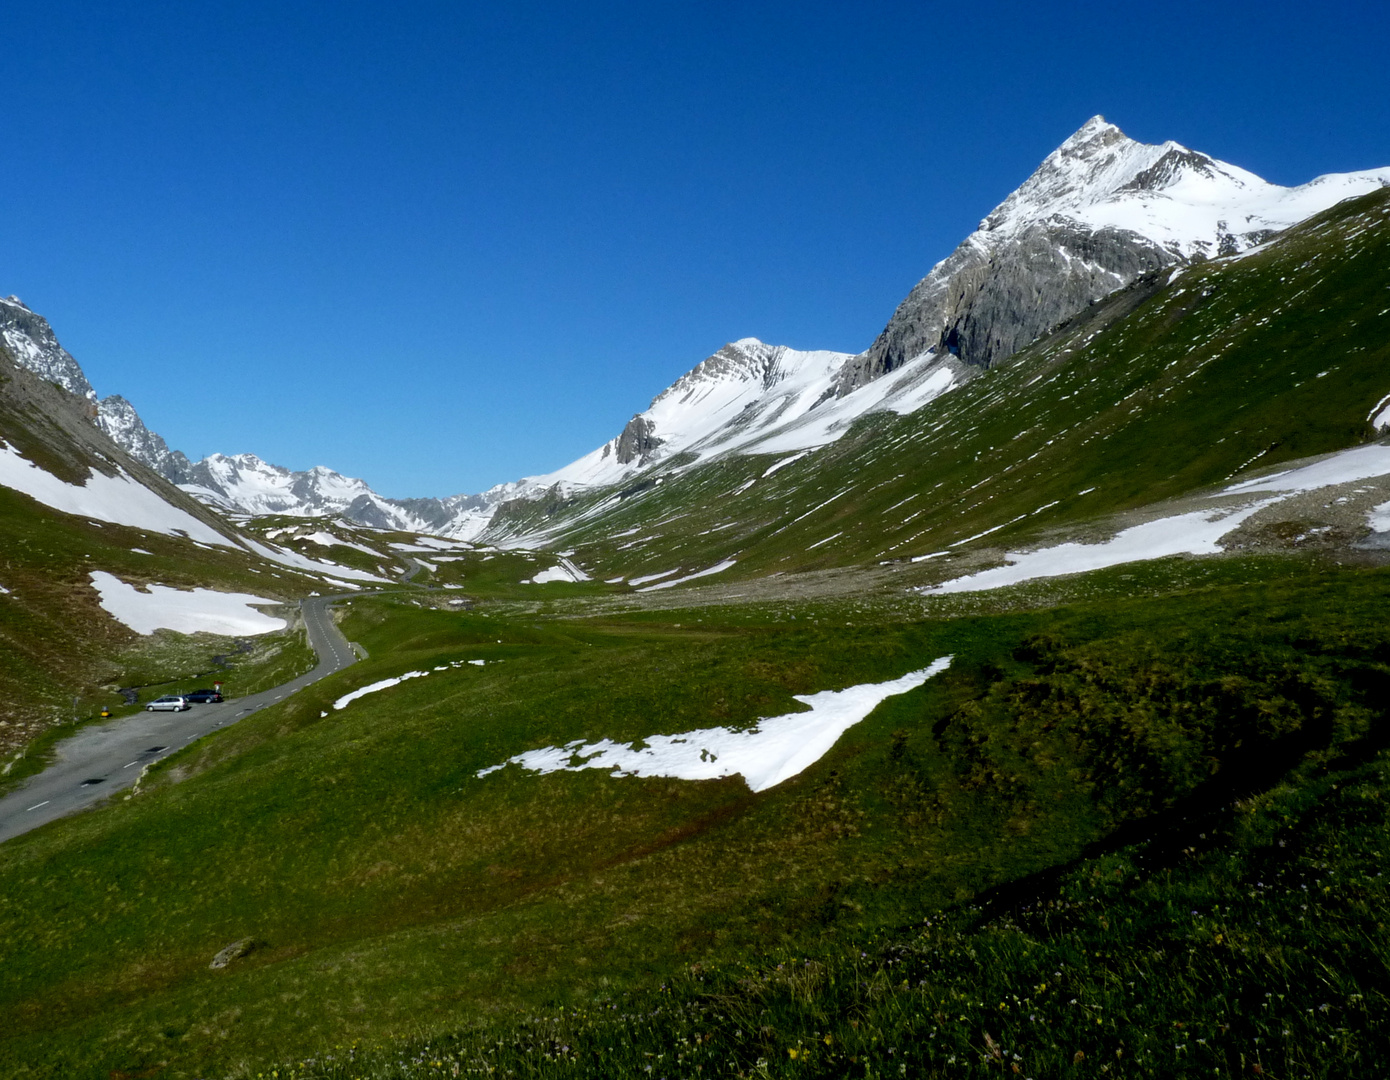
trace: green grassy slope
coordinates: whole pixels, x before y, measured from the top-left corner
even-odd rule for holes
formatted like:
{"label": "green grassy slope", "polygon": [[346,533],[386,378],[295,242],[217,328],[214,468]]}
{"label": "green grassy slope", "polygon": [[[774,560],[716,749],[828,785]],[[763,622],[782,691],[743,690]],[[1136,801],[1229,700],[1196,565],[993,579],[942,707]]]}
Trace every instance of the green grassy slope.
{"label": "green grassy slope", "polygon": [[404,1036],[382,1046],[336,1045],[313,1059],[282,1063],[274,1073],[286,1080],[408,1080],[459,1075],[625,1077],[712,1075],[785,1077],[1136,1076],[1275,1076],[1335,1078],[1376,1075],[1390,1048],[1390,959],[1384,936],[1390,756],[1367,745],[1339,762],[1300,769],[1271,791],[1160,830],[1155,838],[1091,856],[923,920],[844,943],[838,950],[775,951],[742,963],[688,966],[659,986],[634,994],[601,994],[586,1002],[525,1017],[492,1018],[474,1027],[427,1038]]}
{"label": "green grassy slope", "polygon": [[[696,962],[728,966],[782,949],[815,956],[1073,858],[1120,827],[1270,785],[1297,763],[1324,761],[1379,731],[1390,652],[1380,616],[1390,583],[1383,573],[1309,569],[1299,577],[1264,584],[1211,584],[1171,595],[948,621],[865,620],[847,628],[833,607],[792,607],[796,622],[734,611],[721,623],[710,611],[604,622],[522,621],[359,599],[344,627],[374,658],[173,758],[137,798],[33,833],[0,847],[0,1061],[9,1075],[81,1077],[152,1068],[169,1077],[227,1073],[339,1042],[433,1031],[647,986]],[[755,797],[736,779],[706,782],[612,777],[594,771],[538,777],[513,768],[479,779],[473,774],[531,746],[750,722],[791,708],[790,694],[894,677],[948,651],[958,658],[948,674],[884,705],[803,775]],[[335,710],[330,703],[348,689],[414,669],[433,672]],[[219,948],[249,938],[257,948],[222,972],[207,969]],[[458,659],[486,659],[487,665],[431,670]]]}
{"label": "green grassy slope", "polygon": [[867,416],[844,438],[760,480],[773,458],[729,458],[683,471],[657,466],[662,482],[620,498],[608,490],[578,497],[568,504],[522,504],[510,509],[503,527],[548,534],[606,576],[706,568],[732,556],[739,563],[720,578],[827,567],[933,553],[992,530],[987,543],[1021,543],[1049,528],[1149,504],[1225,480],[1241,470],[1350,446],[1372,437],[1367,415],[1390,388],[1390,190],[1346,202],[1299,226],[1260,252],[1192,267],[1168,284],[1168,275],[1142,282],[1094,307],[1006,363],[906,417]]}

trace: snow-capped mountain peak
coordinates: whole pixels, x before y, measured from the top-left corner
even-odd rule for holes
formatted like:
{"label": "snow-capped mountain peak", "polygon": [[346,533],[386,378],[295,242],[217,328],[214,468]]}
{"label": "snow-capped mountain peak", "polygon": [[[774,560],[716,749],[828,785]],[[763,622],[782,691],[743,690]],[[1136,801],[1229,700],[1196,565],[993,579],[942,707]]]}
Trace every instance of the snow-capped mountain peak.
{"label": "snow-capped mountain peak", "polygon": [[[618,485],[651,466],[671,468],[732,453],[795,454],[836,440],[859,418],[877,410],[911,411],[1011,355],[1101,298],[1168,267],[1243,251],[1346,198],[1390,184],[1390,169],[1324,176],[1290,189],[1172,141],[1151,145],[1133,140],[1099,115],[1068,137],[907,295],[873,344],[862,354],[798,350],[748,337],[729,343],[682,375],[602,446],[557,471],[496,486],[481,495],[434,499],[384,499],[360,481],[323,467],[295,473],[250,455],[216,455],[192,464],[148,430],[125,399],[109,396],[95,410],[98,424],[132,454],[207,503],[241,514],[340,515],[365,525],[472,538],[487,528],[497,506],[554,489]],[[25,366],[89,401],[96,398],[76,362],[59,346],[46,322],[13,297],[0,301],[0,343]]]}
{"label": "snow-capped mountain peak", "polygon": [[913,288],[870,349],[845,372],[838,392],[846,394],[930,351],[949,352],[974,367],[985,368],[1002,361],[1042,333],[1101,298],[1162,267],[1242,252],[1340,201],[1390,183],[1390,169],[1323,176],[1293,189],[1271,184],[1252,173],[1173,142],[1151,145],[1133,140],[1097,115],[1050,153],[1027,180],[1004,199],[960,245]]}
{"label": "snow-capped mountain peak", "polygon": [[1078,225],[1093,231],[1109,229],[1131,232],[1184,259],[1236,253],[1342,199],[1390,181],[1390,170],[1324,176],[1297,188],[1285,188],[1268,182],[1253,173],[1170,140],[1156,145],[1137,142],[1100,116],[1093,117],[1046,158],[1033,174],[983,220],[973,240],[990,249],[1015,238],[1026,229],[1048,222]]}
{"label": "snow-capped mountain peak", "polygon": [[854,355],[826,350],[804,351],[745,338],[728,344],[684,374],[653,400],[649,408],[633,417],[617,437],[560,470],[493,489],[483,497],[493,503],[554,488],[567,489],[619,484],[647,467],[682,456],[687,462],[705,461],[731,453],[779,454],[806,450],[835,441],[859,418],[875,410],[912,411],[970,376],[954,358],[926,357],[884,381],[842,398],[834,392],[842,372]]}

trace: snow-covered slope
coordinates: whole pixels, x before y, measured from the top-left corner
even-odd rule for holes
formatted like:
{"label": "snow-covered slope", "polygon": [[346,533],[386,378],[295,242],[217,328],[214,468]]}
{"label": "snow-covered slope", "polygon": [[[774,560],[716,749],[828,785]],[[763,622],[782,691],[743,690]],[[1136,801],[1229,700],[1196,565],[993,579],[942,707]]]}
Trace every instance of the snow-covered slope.
{"label": "snow-covered slope", "polygon": [[229,455],[215,454],[186,467],[180,486],[200,500],[231,513],[254,515],[275,514],[308,517],[341,516],[350,521],[375,528],[446,535],[467,540],[478,533],[490,517],[490,511],[480,516],[477,511],[486,505],[482,497],[461,495],[443,499],[426,498],[402,500],[387,499],[372,490],[365,482],[320,466],[304,471],[293,471],[266,462],[252,454]]}
{"label": "snow-covered slope", "polygon": [[345,477],[323,466],[299,473],[268,463],[253,454],[224,455],[214,454],[190,466],[182,486],[203,501],[234,513],[322,516],[339,514],[360,497],[372,495],[371,489],[361,480]]}
{"label": "snow-covered slope", "polygon": [[1028,180],[991,212],[968,242],[997,247],[1036,223],[1048,221],[1080,223],[1093,230],[1118,229],[1138,234],[1183,259],[1237,253],[1347,197],[1364,193],[1390,181],[1390,169],[1323,176],[1299,187],[1287,188],[1267,182],[1248,171],[1169,141],[1159,145],[1142,144],[1125,136],[1119,128],[1096,115],[1049,156]]}
{"label": "snow-covered slope", "polygon": [[728,453],[786,453],[825,445],[840,437],[856,419],[877,409],[911,412],[970,375],[954,358],[928,358],[882,382],[837,400],[834,393],[840,373],[853,355],[826,351],[804,352],[747,338],[728,344],[694,368],[656,398],[648,409],[632,418],[619,436],[577,461],[557,471],[493,490],[514,497],[529,490],[616,484],[652,464],[683,454],[687,460],[705,460]]}

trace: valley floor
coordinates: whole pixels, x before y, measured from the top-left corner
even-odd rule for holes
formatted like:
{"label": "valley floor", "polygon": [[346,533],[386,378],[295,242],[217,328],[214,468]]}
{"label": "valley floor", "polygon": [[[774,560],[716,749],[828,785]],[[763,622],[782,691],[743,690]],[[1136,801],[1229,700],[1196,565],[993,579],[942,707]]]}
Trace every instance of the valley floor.
{"label": "valley floor", "polygon": [[[14,1077],[407,1077],[449,1075],[955,1075],[978,1069],[1044,1076],[1075,1067],[1110,1074],[1352,1075],[1382,1052],[1390,984],[1378,931],[1386,900],[1378,868],[1390,643],[1382,615],[1390,590],[1387,571],[1305,554],[1162,560],[1014,590],[934,597],[904,590],[893,567],[862,572],[893,587],[814,599],[686,595],[684,608],[585,610],[578,598],[535,611],[526,586],[460,611],[439,591],[351,599],[343,628],[370,656],[158,764],[136,798],[39,829],[0,846],[0,1065]],[[949,654],[951,667],[884,702],[803,771],[758,793],[737,777],[697,780],[493,767],[538,748],[643,741],[717,726],[734,732],[800,709],[793,696],[897,679]]]}

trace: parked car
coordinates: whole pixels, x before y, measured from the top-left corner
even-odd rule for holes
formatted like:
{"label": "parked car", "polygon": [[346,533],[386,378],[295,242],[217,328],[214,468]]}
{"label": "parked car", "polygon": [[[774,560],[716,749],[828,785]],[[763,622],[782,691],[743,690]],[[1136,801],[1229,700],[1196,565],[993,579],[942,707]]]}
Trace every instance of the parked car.
{"label": "parked car", "polygon": [[166,695],[149,702],[146,707],[148,711],[186,711],[191,707],[185,697],[178,695]]}
{"label": "parked car", "polygon": [[224,700],[222,695],[219,691],[211,689],[198,689],[190,693],[183,695],[187,701],[194,704],[213,703],[219,703]]}

